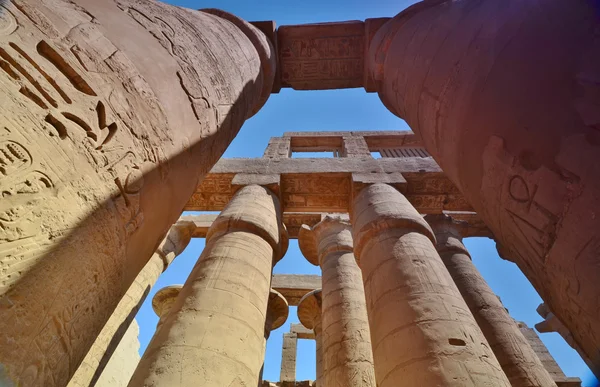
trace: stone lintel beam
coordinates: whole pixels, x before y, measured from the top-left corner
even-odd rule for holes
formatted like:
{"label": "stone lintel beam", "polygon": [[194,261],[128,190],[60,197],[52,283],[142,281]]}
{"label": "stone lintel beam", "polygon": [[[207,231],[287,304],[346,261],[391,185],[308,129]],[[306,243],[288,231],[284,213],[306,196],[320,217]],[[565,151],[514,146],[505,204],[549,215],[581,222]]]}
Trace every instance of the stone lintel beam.
{"label": "stone lintel beam", "polygon": [[[336,213],[345,213],[349,211],[352,189],[352,174],[365,174],[361,177],[357,175],[357,180],[371,183],[376,181],[396,185],[419,212],[424,214],[437,213],[444,211],[473,211],[471,206],[459,190],[439,168],[431,157],[389,157],[378,159],[355,157],[348,158],[314,159],[222,159],[211,172],[200,184],[184,208],[189,211],[220,211],[231,199],[242,181],[259,176],[280,175],[281,199],[284,212],[315,213],[321,212]],[[262,185],[270,182],[271,177],[258,182]]]}
{"label": "stone lintel beam", "polygon": [[[465,221],[469,224],[463,229],[461,234],[463,238],[472,237],[487,237],[493,239],[493,235],[476,213],[467,211],[455,212],[449,211],[445,213],[457,220]],[[283,220],[287,228],[290,239],[297,239],[299,230],[302,224],[312,227],[321,221],[323,214],[319,213],[284,213]],[[183,221],[188,222],[193,222],[195,226],[192,236],[194,238],[205,238],[208,230],[217,216],[216,214],[208,214],[204,215],[190,215],[182,216],[178,223]],[[286,294],[290,305],[295,305],[299,298],[290,300]],[[310,289],[309,291],[320,287],[320,282],[319,285]],[[304,277],[313,277],[311,276],[301,276]]]}
{"label": "stone lintel beam", "polygon": [[290,140],[290,145],[294,150],[302,149],[306,151],[317,148],[337,148],[341,147],[343,138],[352,137],[363,137],[369,147],[376,148],[386,147],[390,148],[407,147],[423,147],[421,139],[416,134],[411,131],[339,131],[337,132],[285,132],[281,138]]}
{"label": "stone lintel beam", "polygon": [[352,21],[329,23],[281,26],[277,31],[276,37],[281,87],[287,87],[299,90],[316,90],[364,87],[368,91],[375,91],[374,82],[366,70],[365,59],[372,39],[377,31],[390,18],[377,18],[364,21]]}
{"label": "stone lintel beam", "polygon": [[315,336],[314,331],[305,327],[301,324],[296,324],[292,323],[290,328],[290,332],[296,334],[298,339],[302,339],[313,340],[315,339]]}
{"label": "stone lintel beam", "polygon": [[279,196],[280,194],[280,186],[281,176],[278,174],[261,174],[243,173],[239,173],[234,176],[231,182],[231,186],[235,189],[239,189],[245,186],[252,185],[258,185],[263,186],[267,188]]}
{"label": "stone lintel beam", "polygon": [[321,287],[321,277],[317,275],[273,275],[271,284],[272,288],[282,294],[286,299],[290,306],[297,306],[302,298],[308,293]]}

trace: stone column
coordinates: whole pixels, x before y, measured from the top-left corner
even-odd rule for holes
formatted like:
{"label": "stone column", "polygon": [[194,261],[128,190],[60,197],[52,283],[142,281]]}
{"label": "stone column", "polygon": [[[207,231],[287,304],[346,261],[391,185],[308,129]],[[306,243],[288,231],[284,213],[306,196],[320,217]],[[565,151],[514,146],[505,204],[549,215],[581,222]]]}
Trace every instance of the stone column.
{"label": "stone column", "polygon": [[284,254],[287,248],[287,234],[281,220],[281,210],[277,197],[267,189],[256,185],[241,188],[214,222],[207,234],[206,247],[183,287],[180,294],[158,332],[144,354],[129,386],[255,386],[261,369],[265,327],[271,278],[272,267]]}
{"label": "stone column", "polygon": [[322,378],[322,386],[347,386],[376,387],[370,332],[361,272],[356,262],[353,252],[353,241],[349,221],[333,216],[327,216],[313,228],[303,225],[299,233],[299,245],[302,252],[309,262],[322,267],[322,348],[323,360],[327,366]]}
{"label": "stone column", "polygon": [[492,349],[510,382],[512,387],[537,387],[556,386],[551,376],[545,368],[525,337],[498,297],[494,293],[473,263],[469,253],[462,242],[461,229],[468,226],[465,222],[459,222],[444,214],[424,216],[433,230],[437,241],[436,248],[441,258]]}
{"label": "stone column", "polygon": [[286,333],[283,335],[282,352],[282,358],[280,376],[280,383],[294,383],[296,379],[296,367],[297,349],[297,345],[298,335],[295,333]]}
{"label": "stone column", "polygon": [[0,30],[0,163],[2,171],[0,215],[0,318],[0,385],[66,386],[124,294],[151,257],[164,234],[177,219],[198,184],[227,148],[246,118],[258,111],[272,90],[277,55],[264,34],[235,16],[214,10],[198,11],[171,6],[158,1],[117,0],[113,1],[79,0],[2,0]]}
{"label": "stone column", "polygon": [[193,222],[179,222],[173,225],[159,247],[134,281],[117,306],[79,367],[69,382],[68,387],[86,387],[93,386],[98,380],[129,327],[142,304],[160,275],[178,255],[182,253],[189,243],[196,226]]}
{"label": "stone column", "polygon": [[451,1],[422,1],[406,9],[381,27],[371,42],[366,66],[386,107],[408,123],[447,176],[452,180],[505,248],[515,253],[514,259],[544,300],[573,334],[573,338],[596,367],[600,369],[600,337],[598,285],[600,270],[598,263],[600,216],[600,125],[598,83],[600,76],[600,39],[598,35],[598,6],[595,0],[568,1],[546,0],[541,10],[537,0],[481,1],[477,0]]}
{"label": "stone column", "polygon": [[314,330],[316,346],[316,382],[318,386],[325,387],[324,376],[327,371],[327,366],[324,360],[322,326],[322,289],[317,289],[307,294],[300,300],[297,311],[298,317],[300,321],[305,327]]}
{"label": "stone column", "polygon": [[265,361],[266,345],[272,331],[277,329],[283,325],[287,319],[289,314],[289,306],[287,300],[278,292],[272,289],[271,288],[269,295],[269,299],[267,308],[267,312],[264,331],[264,341],[262,358],[263,360],[263,364],[260,370],[258,381],[258,386],[260,387],[263,381],[264,361]]}
{"label": "stone column", "polygon": [[434,247],[435,238],[430,227],[402,194],[390,186],[383,184],[373,184],[363,189],[354,199],[352,211],[352,221],[356,255],[362,271],[372,340],[376,376],[379,387],[389,387],[404,384],[419,386],[510,386],[497,360]]}

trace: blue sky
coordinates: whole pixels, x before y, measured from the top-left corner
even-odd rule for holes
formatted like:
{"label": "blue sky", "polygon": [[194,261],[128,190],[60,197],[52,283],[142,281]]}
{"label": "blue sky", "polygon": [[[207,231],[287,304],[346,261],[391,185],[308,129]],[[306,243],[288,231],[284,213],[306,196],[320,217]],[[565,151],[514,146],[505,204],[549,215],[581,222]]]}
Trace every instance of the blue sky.
{"label": "blue sky", "polygon": [[[301,92],[283,89],[280,94],[272,95],[261,111],[244,125],[239,134],[225,153],[224,157],[261,157],[271,137],[277,137],[288,131],[335,131],[408,130],[406,123],[388,112],[375,94],[367,94],[361,89]],[[167,0],[168,3],[191,8],[220,8],[233,13],[249,21],[274,20],[280,25],[350,20],[394,15],[416,1],[364,0],[309,0],[297,1],[273,0],[205,0],[201,1],[185,0]],[[526,322],[531,327],[541,319],[534,310],[542,301],[516,265],[498,258],[494,242],[485,238],[469,238],[465,242],[473,257],[473,261],[493,289],[500,297],[515,319]],[[155,292],[165,286],[183,283],[203,249],[205,240],[193,240],[185,251],[158,280],[136,318],[140,326],[141,353],[145,349],[153,334],[158,320],[151,308],[150,302]],[[581,378],[585,387],[593,385],[594,378],[585,364],[557,333],[540,335],[542,339],[567,376],[577,376]],[[279,381],[282,339],[291,322],[298,322],[295,308],[291,308],[288,320],[283,327],[273,332],[268,342],[264,374],[266,380]],[[295,241],[291,241],[288,253],[275,267],[274,272],[281,274],[320,274],[320,270],[306,261],[301,254]],[[315,379],[315,345],[312,341],[300,340],[298,346],[297,380]]]}

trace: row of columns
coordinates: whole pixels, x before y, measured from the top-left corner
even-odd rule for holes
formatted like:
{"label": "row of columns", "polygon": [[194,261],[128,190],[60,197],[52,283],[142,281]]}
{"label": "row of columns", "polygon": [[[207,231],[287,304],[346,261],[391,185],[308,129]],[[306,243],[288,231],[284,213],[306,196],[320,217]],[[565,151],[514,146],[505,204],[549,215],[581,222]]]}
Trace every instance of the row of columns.
{"label": "row of columns", "polygon": [[[445,216],[428,216],[424,219],[400,192],[387,184],[372,184],[355,196],[350,221],[329,216],[312,228],[302,227],[299,238],[300,248],[309,261],[322,267],[322,288],[305,295],[298,307],[299,320],[308,328],[314,330],[317,344],[317,382],[319,386],[387,386],[411,385],[547,387],[555,384],[508,313],[477,271],[460,237],[461,224]],[[129,386],[196,385],[251,386],[261,381],[265,340],[281,314],[268,311],[288,309],[270,289],[271,268],[285,254],[288,238],[281,222],[281,210],[277,197],[266,188],[254,185],[241,188],[208,231],[206,247],[187,281],[160,324],[131,381]]]}

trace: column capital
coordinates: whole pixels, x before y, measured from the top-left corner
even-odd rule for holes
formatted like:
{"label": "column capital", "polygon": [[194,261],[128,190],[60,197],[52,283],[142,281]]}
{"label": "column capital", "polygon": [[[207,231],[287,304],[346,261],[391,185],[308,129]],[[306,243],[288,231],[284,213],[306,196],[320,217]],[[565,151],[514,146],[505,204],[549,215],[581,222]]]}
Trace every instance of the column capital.
{"label": "column capital", "polygon": [[265,338],[270,334],[270,332],[277,329],[283,325],[287,319],[289,314],[289,306],[287,301],[283,295],[275,290],[271,289],[270,291],[267,309],[267,313],[265,327]]}
{"label": "column capital", "polygon": [[207,244],[213,238],[228,232],[241,231],[252,233],[259,236],[269,243],[273,249],[273,265],[283,257],[287,251],[289,240],[286,228],[283,223],[280,202],[276,195],[267,188],[257,185],[248,185],[240,189],[214,221],[206,236]]}
{"label": "column capital", "polygon": [[300,249],[305,258],[311,263],[316,266],[321,265],[325,256],[331,252],[338,251],[342,251],[353,252],[352,227],[347,216],[341,215],[332,215],[328,214],[323,217],[321,221],[312,227],[305,225],[301,226],[298,237],[298,241]]}
{"label": "column capital", "polygon": [[433,231],[429,225],[411,204],[406,197],[390,185],[377,183],[363,188],[354,200],[351,214],[355,247],[354,251],[358,260],[365,244],[376,234],[388,229],[405,229],[423,234],[435,244],[436,240]]}
{"label": "column capital", "polygon": [[306,328],[315,330],[315,332],[320,331],[321,325],[320,321],[321,319],[322,293],[322,289],[317,289],[308,293],[300,300],[297,312],[299,320]]}
{"label": "column capital", "polygon": [[439,253],[448,252],[458,252],[471,256],[462,242],[462,236],[463,232],[468,226],[468,222],[457,220],[446,214],[441,214],[429,214],[424,216],[424,220],[431,226],[436,238],[435,248]]}
{"label": "column capital", "polygon": [[179,221],[170,228],[165,237],[159,245],[156,251],[156,253],[160,256],[164,263],[164,267],[163,271],[167,269],[174,259],[183,252],[190,242],[193,234],[195,232],[196,226],[194,222],[188,221]]}
{"label": "column capital", "polygon": [[158,291],[154,296],[152,300],[152,307],[154,311],[160,319],[163,319],[169,312],[172,306],[179,294],[183,286],[184,285],[171,285],[163,288]]}

